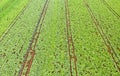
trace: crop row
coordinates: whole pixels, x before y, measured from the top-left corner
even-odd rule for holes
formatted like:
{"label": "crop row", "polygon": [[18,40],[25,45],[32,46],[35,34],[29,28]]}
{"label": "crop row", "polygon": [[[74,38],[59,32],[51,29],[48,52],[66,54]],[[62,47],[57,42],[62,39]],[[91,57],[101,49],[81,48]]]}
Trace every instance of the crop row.
{"label": "crop row", "polygon": [[28,2],[28,0],[22,1],[16,1],[10,2],[13,0],[3,0],[5,1],[1,1],[0,6],[0,13],[1,11],[0,16],[0,38],[2,36],[7,29],[8,27],[9,29],[9,26],[18,14],[21,12],[22,8],[26,7],[25,6]]}
{"label": "crop row", "polygon": [[[40,14],[44,1],[42,0],[34,0],[36,1],[31,1],[30,3],[24,12],[16,22],[14,26],[10,29],[8,33],[0,43],[1,47],[0,45],[0,52],[1,50],[0,55],[1,55],[0,62],[1,62],[0,65],[1,69],[0,67],[0,74],[3,76],[9,75],[13,76],[15,72],[16,76],[17,75],[20,68],[22,64],[23,59],[24,59],[23,57],[27,50],[28,45],[31,38],[32,32],[33,34],[34,29],[39,17],[39,12]],[[12,54],[13,51],[16,54]],[[7,64],[6,62],[7,60]]]}
{"label": "crop row", "polygon": [[[113,9],[114,11],[109,10],[114,7],[105,4],[107,3],[109,4],[107,0],[99,0],[95,1],[85,0],[46,0],[45,4],[45,0],[35,0],[30,2],[30,3],[24,12],[25,13],[21,15],[19,19],[17,19],[15,24],[1,41],[0,44],[0,63],[0,75],[5,76],[9,74],[9,75],[14,76],[12,75],[17,75],[22,76],[20,75],[40,76],[90,76],[115,75],[115,76],[119,75],[119,53],[120,55],[119,48],[120,44],[119,43],[119,32],[120,34],[119,27],[119,20],[114,13],[120,14]],[[106,3],[105,3],[101,1],[106,1]]]}

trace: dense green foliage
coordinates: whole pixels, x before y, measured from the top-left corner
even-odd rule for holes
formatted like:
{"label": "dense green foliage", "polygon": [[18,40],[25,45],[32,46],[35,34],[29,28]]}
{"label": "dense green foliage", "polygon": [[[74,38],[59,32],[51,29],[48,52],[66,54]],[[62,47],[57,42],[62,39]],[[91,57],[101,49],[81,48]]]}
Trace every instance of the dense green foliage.
{"label": "dense green foliage", "polygon": [[10,24],[14,19],[20,12],[24,7],[28,1],[29,0],[23,0],[25,1],[21,0],[1,0],[0,3],[0,37],[4,34],[2,33],[6,33],[5,32],[9,26]]}
{"label": "dense green foliage", "polygon": [[[120,11],[119,7],[120,3],[118,0],[105,0],[114,11],[111,11],[108,7],[104,2],[104,0],[68,0],[68,5],[70,18],[70,22],[72,38],[67,39],[67,31],[65,2],[65,0],[49,0],[49,2],[47,10],[42,24],[38,25],[42,26],[40,32],[39,37],[34,50],[35,50],[35,56],[33,60],[31,69],[30,70],[29,76],[118,76],[120,75],[120,71],[119,71],[118,67],[120,67],[120,60],[119,62],[120,54],[120,18],[117,16],[120,15]],[[27,2],[29,0],[2,0],[0,3],[0,10],[2,10],[2,8],[6,8],[5,10],[0,13],[0,36],[8,27],[8,26],[23,7],[23,5],[28,5],[26,9],[13,26],[2,40],[0,40],[0,75],[3,76],[18,76],[19,71],[20,73],[21,66],[24,62],[23,61],[27,52],[33,36],[35,28],[38,23],[41,16],[42,10],[46,0],[31,0]],[[69,46],[68,42],[69,40],[73,40],[74,48],[73,47],[72,50],[74,49],[77,60],[76,63],[77,69],[77,75],[73,68],[72,70],[72,75],[71,75],[70,70],[70,65],[69,48],[71,51],[71,48],[67,47]],[[71,58],[72,63],[71,65],[73,66],[75,65],[75,61]],[[101,30],[99,33],[98,27],[101,27],[102,32],[102,36],[101,34]],[[4,20],[9,17],[9,21],[2,21]],[[8,5],[11,7],[6,7],[6,5]],[[29,54],[28,59],[30,59],[30,55]],[[118,15],[114,14],[115,11]],[[18,9],[16,9],[12,7],[16,7]],[[25,72],[24,71],[22,75],[23,76]],[[93,15],[92,17],[91,12],[91,10]],[[87,3],[89,5],[86,5],[86,1]],[[113,53],[115,51],[116,55]],[[70,53],[71,55],[74,53]],[[95,17],[96,19],[92,18]],[[10,13],[7,12],[10,11]],[[20,3],[19,5],[17,4]],[[88,6],[89,8],[86,7]],[[4,14],[5,16],[2,15]]]}

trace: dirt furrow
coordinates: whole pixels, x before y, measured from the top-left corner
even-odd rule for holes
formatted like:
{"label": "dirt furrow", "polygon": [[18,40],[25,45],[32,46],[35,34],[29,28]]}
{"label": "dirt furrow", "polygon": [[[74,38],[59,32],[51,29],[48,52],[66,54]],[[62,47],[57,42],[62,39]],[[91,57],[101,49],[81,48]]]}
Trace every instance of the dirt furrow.
{"label": "dirt furrow", "polygon": [[66,14],[65,12],[66,18],[66,29],[67,35],[66,33],[67,39],[68,45],[67,43],[69,55],[70,63],[70,76],[73,76],[74,75],[73,72],[75,72],[75,75],[76,76],[78,76],[77,71],[77,64],[76,66],[77,62],[77,58],[75,52],[74,44],[71,30],[70,17],[69,8],[68,4],[68,0],[65,0],[65,10]]}
{"label": "dirt furrow", "polygon": [[[86,7],[91,17],[93,22],[96,27],[96,29],[97,29],[105,44],[108,50],[108,52],[112,58],[114,63],[120,73],[120,68],[118,64],[115,62],[119,61],[119,56],[118,58],[117,54],[114,49],[110,41],[104,32],[102,28],[99,23],[99,22],[96,18],[88,3],[87,4],[87,0],[83,0]],[[117,57],[117,61],[116,59]]]}
{"label": "dirt furrow", "polygon": [[109,10],[110,11],[114,14],[112,15],[114,15],[119,19],[120,19],[120,15],[108,4],[105,0],[101,0],[101,1]]}
{"label": "dirt furrow", "polygon": [[0,38],[0,42],[3,40],[10,30],[15,24],[20,17],[22,15],[23,15],[24,12],[29,5],[31,1],[29,0],[28,2],[18,14],[10,24],[8,27],[8,28],[5,32]]}
{"label": "dirt furrow", "polygon": [[36,44],[38,40],[40,33],[40,29],[41,31],[42,24],[44,20],[48,6],[49,2],[49,0],[46,0],[46,1],[43,8],[41,15],[40,13],[40,18],[39,19],[35,29],[33,33],[32,39],[31,40],[27,51],[24,57],[24,60],[20,70],[18,74],[18,76],[22,76],[24,74],[26,75],[24,76],[28,76],[29,73],[32,65],[33,59],[34,61],[35,54],[35,50]]}

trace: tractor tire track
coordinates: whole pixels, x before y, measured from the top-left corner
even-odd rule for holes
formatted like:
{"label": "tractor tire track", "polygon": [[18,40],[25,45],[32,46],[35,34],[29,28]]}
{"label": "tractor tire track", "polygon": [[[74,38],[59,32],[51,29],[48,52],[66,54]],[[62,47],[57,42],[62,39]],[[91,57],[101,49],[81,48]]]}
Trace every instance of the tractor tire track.
{"label": "tractor tire track", "polygon": [[[36,44],[38,40],[40,33],[40,31],[42,27],[43,22],[45,17],[49,2],[49,0],[46,0],[46,1],[43,8],[42,13],[40,15],[40,19],[39,17],[38,22],[32,36],[32,38],[29,45],[28,49],[24,57],[24,59],[21,67],[19,71],[18,76],[23,76],[21,75],[25,74],[25,76],[28,76],[29,73],[32,65],[33,60],[35,56],[35,50]],[[30,59],[27,58],[30,57]]]}
{"label": "tractor tire track", "polygon": [[[69,8],[68,4],[68,0],[63,1],[65,2],[65,9],[66,23],[66,30],[67,34],[66,32],[67,42],[68,50],[70,62],[70,76],[74,76],[73,73],[74,72],[75,72],[75,76],[78,76],[77,71],[77,58],[75,52],[75,48],[74,44],[71,30],[70,17]],[[73,65],[72,63],[73,61]]]}
{"label": "tractor tire track", "polygon": [[[96,30],[97,29],[105,44],[108,50],[108,52],[112,58],[115,65],[119,72],[120,72],[120,68],[117,62],[119,61],[119,56],[118,58],[117,54],[114,49],[110,41],[104,32],[98,21],[95,16],[88,3],[87,4],[87,0],[83,0],[86,8],[87,8],[88,11],[95,26],[96,26]],[[118,60],[115,59],[116,57],[117,59]]]}
{"label": "tractor tire track", "polygon": [[114,15],[119,19],[120,19],[120,15],[108,4],[105,0],[101,0],[101,1],[109,10],[110,11],[111,11],[113,15]]}
{"label": "tractor tire track", "polygon": [[8,27],[8,28],[5,32],[0,38],[0,43],[2,41],[11,29],[15,24],[21,15],[23,15],[24,12],[29,5],[31,1],[29,0],[28,2],[23,8],[17,15],[14,19],[10,24]]}

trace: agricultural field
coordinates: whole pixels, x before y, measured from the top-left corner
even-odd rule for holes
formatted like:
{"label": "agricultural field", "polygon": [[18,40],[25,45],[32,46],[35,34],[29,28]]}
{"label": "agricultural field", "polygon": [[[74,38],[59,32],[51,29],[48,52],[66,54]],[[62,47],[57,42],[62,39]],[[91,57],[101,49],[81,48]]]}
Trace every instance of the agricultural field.
{"label": "agricultural field", "polygon": [[0,76],[120,76],[120,6],[120,0],[0,0]]}

